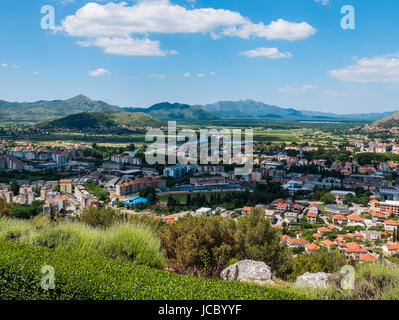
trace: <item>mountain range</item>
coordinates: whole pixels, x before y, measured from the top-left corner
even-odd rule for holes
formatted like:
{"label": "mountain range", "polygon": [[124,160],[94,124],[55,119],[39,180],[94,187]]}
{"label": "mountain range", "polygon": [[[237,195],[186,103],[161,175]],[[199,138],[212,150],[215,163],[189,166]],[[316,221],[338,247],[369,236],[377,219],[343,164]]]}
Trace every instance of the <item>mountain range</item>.
{"label": "mountain range", "polygon": [[383,128],[384,129],[388,129],[394,127],[399,127],[399,111],[394,113],[393,113],[384,117],[373,122],[370,126],[375,127]]}
{"label": "mountain range", "polygon": [[16,102],[9,102],[0,100],[0,121],[41,121],[68,116],[79,113],[92,112],[99,112],[120,111],[134,113],[138,112],[147,114],[163,121],[173,120],[180,121],[214,120],[225,119],[233,119],[306,120],[337,120],[364,121],[371,122],[392,115],[394,112],[376,113],[354,114],[338,115],[340,114],[298,110],[294,108],[281,108],[281,107],[251,100],[233,101],[222,101],[212,104],[202,105],[191,105],[165,102],[154,105],[148,108],[124,108],[109,104],[102,101],[94,101],[83,95],[79,95],[66,100],[62,100],[27,102],[20,103]]}
{"label": "mountain range", "polygon": [[182,104],[176,103],[173,104],[166,102],[162,103],[156,104],[148,108],[126,108],[123,110],[131,112],[144,112],[152,115],[162,120],[167,121],[176,121],[205,120],[214,120],[219,119],[219,116],[206,111],[199,106],[191,106],[186,104]]}
{"label": "mountain range", "polygon": [[297,110],[293,108],[283,108],[276,106],[250,100],[243,100],[241,101],[222,101],[212,104],[200,106],[203,110],[207,111],[223,118],[240,119],[277,119],[300,120],[341,120],[364,121],[373,121],[391,114],[393,112],[377,113],[353,114],[338,115],[339,114],[310,111]]}
{"label": "mountain range", "polygon": [[165,126],[166,123],[148,114],[139,112],[109,111],[105,112],[82,112],[51,120],[44,121],[38,124],[39,127],[47,129],[75,129],[80,130],[119,127],[123,126],[128,127],[143,128],[150,127],[157,128]]}

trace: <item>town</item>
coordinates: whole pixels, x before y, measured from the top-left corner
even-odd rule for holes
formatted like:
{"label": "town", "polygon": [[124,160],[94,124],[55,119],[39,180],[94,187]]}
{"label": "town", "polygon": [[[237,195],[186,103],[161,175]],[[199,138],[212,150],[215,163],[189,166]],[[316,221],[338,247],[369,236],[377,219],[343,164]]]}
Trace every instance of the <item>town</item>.
{"label": "town", "polygon": [[[131,215],[151,215],[154,219],[170,224],[187,215],[216,216],[235,218],[249,214],[254,207],[261,209],[273,228],[281,230],[283,243],[292,249],[295,254],[309,253],[325,248],[339,251],[351,259],[361,262],[372,262],[383,258],[393,262],[399,259],[398,227],[399,217],[399,162],[395,157],[399,150],[399,144],[370,141],[366,135],[347,133],[351,137],[344,145],[338,142],[328,147],[316,147],[307,143],[300,146],[295,143],[280,146],[256,141],[252,172],[244,175],[236,175],[232,165],[205,165],[183,164],[159,166],[146,164],[145,148],[130,146],[108,150],[102,161],[93,161],[93,152],[99,148],[96,144],[88,145],[58,142],[52,145],[31,142],[19,143],[3,140],[0,167],[3,173],[25,172],[26,179],[12,179],[0,185],[0,197],[10,204],[18,217],[19,206],[35,205],[31,215],[42,213],[46,216],[60,215],[67,217],[79,216],[88,208],[109,207]],[[29,179],[29,175],[49,172],[57,179]]]}

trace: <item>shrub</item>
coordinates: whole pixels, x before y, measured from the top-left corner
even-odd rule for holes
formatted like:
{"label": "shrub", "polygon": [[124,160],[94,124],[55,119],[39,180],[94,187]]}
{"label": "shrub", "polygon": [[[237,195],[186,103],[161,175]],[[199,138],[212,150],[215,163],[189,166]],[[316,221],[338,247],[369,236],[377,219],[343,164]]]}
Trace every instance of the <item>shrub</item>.
{"label": "shrub", "polygon": [[248,215],[238,218],[237,222],[235,238],[235,245],[236,257],[240,259],[240,260],[249,259],[265,262],[272,270],[276,275],[282,278],[286,278],[292,271],[292,254],[289,248],[285,245],[281,243],[281,231],[272,228],[268,219],[266,219],[262,210],[255,208]]}
{"label": "shrub", "polygon": [[[196,217],[187,215],[171,225],[167,225],[164,229],[161,229],[160,233],[162,244],[166,251],[168,256],[174,263],[188,268],[193,267],[208,269],[211,275],[215,275],[216,269],[221,262],[216,250],[225,244],[232,244],[234,241],[234,221],[230,219],[225,219],[216,216],[206,217]],[[223,258],[222,265],[231,255],[227,251]]]}
{"label": "shrub", "polygon": [[294,259],[293,271],[290,277],[294,281],[298,275],[299,276],[307,272],[314,273],[321,272],[332,273],[337,271],[346,264],[346,260],[345,256],[337,252],[332,251],[322,248],[316,252],[306,253],[299,255]]}
{"label": "shrub", "polygon": [[[302,300],[312,298],[309,294],[289,288],[263,287],[256,285],[178,275],[142,266],[133,265],[127,262],[114,260],[98,255],[86,252],[70,251],[62,249],[55,250],[18,243],[0,241],[0,296],[0,300],[135,300],[246,300]],[[45,264],[53,267],[55,272],[55,290],[43,290],[40,285],[43,275],[40,271]]]}
{"label": "shrub", "polygon": [[73,251],[82,251],[102,254],[102,255],[116,259],[123,259],[128,260],[136,264],[142,264],[157,268],[163,268],[165,265],[165,254],[161,248],[160,241],[146,226],[132,223],[122,223],[115,225],[107,230],[94,228],[78,222],[63,221],[59,223],[54,223],[43,217],[30,221],[7,219],[0,219],[0,240],[12,240],[29,244],[55,249],[61,248]]}
{"label": "shrub", "polygon": [[81,221],[93,227],[107,228],[114,224],[114,223],[127,220],[126,215],[125,215],[114,209],[110,208],[97,208],[91,207],[84,210],[83,214],[79,217]]}

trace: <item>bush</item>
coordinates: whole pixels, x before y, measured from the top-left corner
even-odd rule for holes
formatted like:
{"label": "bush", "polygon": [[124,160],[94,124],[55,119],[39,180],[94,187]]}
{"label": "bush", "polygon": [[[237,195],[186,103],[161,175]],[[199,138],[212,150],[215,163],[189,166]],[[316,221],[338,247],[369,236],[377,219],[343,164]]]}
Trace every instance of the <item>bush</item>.
{"label": "bush", "polygon": [[187,215],[171,225],[167,225],[160,233],[162,244],[173,264],[184,266],[189,269],[195,267],[203,269],[209,269],[204,272],[209,272],[211,276],[215,276],[217,272],[216,268],[220,267],[225,264],[230,256],[230,252],[228,252],[222,257],[224,261],[220,261],[216,250],[225,244],[232,244],[234,241],[234,221],[230,219],[225,219],[216,216],[206,217],[196,217]]}
{"label": "bush", "polygon": [[115,209],[109,208],[97,208],[92,207],[85,209],[79,219],[90,226],[95,227],[107,228],[116,222],[126,221],[127,219],[126,215],[121,213]]}
{"label": "bush", "polygon": [[119,223],[107,230],[101,229],[96,229],[82,223],[65,221],[58,223],[53,223],[46,218],[42,217],[32,221],[28,221],[8,219],[0,219],[0,240],[12,240],[34,245],[55,249],[61,248],[72,251],[81,251],[101,254],[110,258],[127,260],[135,264],[145,265],[157,268],[164,268],[165,264],[165,254],[161,248],[160,241],[146,226],[132,223]]}
{"label": "bush", "polygon": [[322,248],[316,252],[306,253],[299,255],[295,258],[293,267],[293,271],[290,277],[293,281],[298,276],[302,275],[307,272],[314,273],[321,272],[332,273],[337,271],[346,264],[346,259],[344,255],[337,252],[332,251]]}
{"label": "bush", "polygon": [[399,297],[399,267],[394,264],[390,264],[383,262],[377,262],[375,263],[365,263],[357,265],[355,271],[355,286],[354,290],[343,292],[340,288],[340,283],[343,275],[339,273],[334,274],[331,283],[335,288],[339,292],[347,299],[366,300],[397,300]]}
{"label": "bush", "polygon": [[[250,214],[237,218],[237,222],[230,218],[223,218],[219,216],[203,217],[195,217],[188,215],[180,219],[175,223],[159,229],[162,244],[173,264],[178,264],[188,270],[192,268],[203,268],[211,276],[216,276],[221,267],[225,267],[230,259],[234,258],[240,260],[251,259],[264,262],[270,266],[277,276],[285,278],[292,271],[292,253],[281,241],[281,232],[272,228],[261,210],[255,208]],[[222,255],[220,248],[224,248]]]}
{"label": "bush", "polygon": [[[133,265],[127,262],[113,260],[105,257],[86,252],[73,252],[62,249],[56,250],[18,243],[0,241],[0,300],[123,300],[245,300],[299,300],[310,299],[309,295],[303,294],[297,290],[286,288],[263,287],[256,285],[178,275],[142,266]],[[40,285],[43,275],[40,271],[44,265],[53,266],[55,273],[55,290],[43,290]]]}
{"label": "bush", "polygon": [[235,245],[236,257],[241,260],[250,259],[265,262],[272,270],[275,275],[281,278],[285,278],[292,272],[292,255],[291,251],[286,245],[281,243],[281,231],[272,228],[268,219],[266,219],[262,210],[255,208],[248,215],[238,218],[237,221],[235,239]]}

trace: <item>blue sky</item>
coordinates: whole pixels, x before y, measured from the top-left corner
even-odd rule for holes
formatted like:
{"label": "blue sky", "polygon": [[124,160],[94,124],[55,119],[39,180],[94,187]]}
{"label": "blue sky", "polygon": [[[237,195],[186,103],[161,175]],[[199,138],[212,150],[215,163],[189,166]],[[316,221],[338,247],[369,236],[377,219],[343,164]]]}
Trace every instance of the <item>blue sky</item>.
{"label": "blue sky", "polygon": [[[146,107],[162,101],[203,104],[224,100],[251,99],[284,107],[340,113],[378,112],[396,110],[399,106],[399,5],[398,0],[364,1],[338,0],[160,0],[126,1],[36,0],[1,0],[0,8],[0,99],[11,101],[33,101],[43,99],[65,99],[81,93],[95,99],[122,106]],[[42,30],[40,9],[45,5],[52,5],[55,10],[56,30]],[[341,29],[341,7],[345,5],[352,5],[355,9],[356,25],[354,30]]]}

